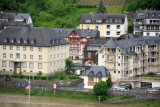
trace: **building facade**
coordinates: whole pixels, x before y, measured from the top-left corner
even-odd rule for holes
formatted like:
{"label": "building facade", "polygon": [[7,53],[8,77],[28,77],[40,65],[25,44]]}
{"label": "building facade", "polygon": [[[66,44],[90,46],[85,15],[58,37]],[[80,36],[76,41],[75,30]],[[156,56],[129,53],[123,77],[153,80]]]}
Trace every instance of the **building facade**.
{"label": "building facade", "polygon": [[143,10],[139,11],[136,11],[135,15],[134,26],[134,34],[138,35],[149,36],[160,36],[160,11],[158,10]]}
{"label": "building facade", "polygon": [[7,28],[3,30],[0,34],[0,71],[7,74],[13,74],[17,73],[26,75],[29,74],[35,74],[41,71],[43,75],[46,75],[52,73],[56,71],[61,71],[65,69],[65,59],[69,57],[69,43],[58,35],[52,28],[24,27],[7,27]]}
{"label": "building facade", "polygon": [[100,31],[100,37],[118,37],[123,34],[127,34],[128,32],[128,22],[127,15],[123,14],[101,14],[95,13],[93,14],[81,14],[80,21],[79,20],[79,25],[80,29],[96,29]]}
{"label": "building facade", "polygon": [[101,66],[105,66],[109,71],[112,77],[112,81],[116,81],[123,78],[131,77],[136,75],[140,75],[145,73],[154,72],[160,72],[160,53],[159,55],[160,49],[160,38],[158,37],[142,37],[140,38],[134,38],[117,41],[115,41],[112,39],[111,39],[104,44],[101,49],[97,52],[98,56],[98,65]]}
{"label": "building facade", "polygon": [[94,85],[98,82],[103,81],[107,82],[105,81],[108,80],[109,75],[109,71],[103,66],[93,66],[88,70],[87,70],[85,75],[84,78],[84,88],[88,88],[93,89]]}
{"label": "building facade", "polygon": [[95,39],[100,38],[99,33],[99,31],[98,30],[94,30],[78,29],[69,29],[55,28],[54,30],[66,40],[70,43],[69,52],[69,56],[72,61],[76,64],[78,65],[82,65],[84,53],[83,52],[86,42],[91,39]]}

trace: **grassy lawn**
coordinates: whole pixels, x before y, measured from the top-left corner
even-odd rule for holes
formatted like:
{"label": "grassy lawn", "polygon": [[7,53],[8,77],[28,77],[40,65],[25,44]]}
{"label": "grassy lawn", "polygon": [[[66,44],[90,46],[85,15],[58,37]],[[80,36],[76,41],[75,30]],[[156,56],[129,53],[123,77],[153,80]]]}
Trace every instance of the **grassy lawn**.
{"label": "grassy lawn", "polygon": [[121,9],[122,11],[123,6],[106,6],[108,13],[109,14],[121,14]]}
{"label": "grassy lawn", "polygon": [[116,100],[123,99],[135,98],[135,96],[123,95],[125,96],[113,97],[108,97],[106,101]]}

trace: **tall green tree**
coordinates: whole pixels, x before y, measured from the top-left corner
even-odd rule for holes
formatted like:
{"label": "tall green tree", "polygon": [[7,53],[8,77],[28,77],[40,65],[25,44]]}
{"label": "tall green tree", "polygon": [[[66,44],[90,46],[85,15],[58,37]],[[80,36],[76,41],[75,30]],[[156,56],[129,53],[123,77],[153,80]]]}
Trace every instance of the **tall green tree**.
{"label": "tall green tree", "polygon": [[93,91],[94,93],[97,97],[100,96],[104,99],[105,99],[105,98],[108,94],[108,87],[107,82],[101,81],[97,83],[94,85]]}
{"label": "tall green tree", "polygon": [[103,1],[101,0],[100,0],[99,4],[97,8],[97,11],[95,12],[100,13],[107,13],[107,10],[105,6],[104,5]]}
{"label": "tall green tree", "polygon": [[71,67],[75,67],[75,64],[68,58],[66,58],[65,61],[65,68],[67,69]]}

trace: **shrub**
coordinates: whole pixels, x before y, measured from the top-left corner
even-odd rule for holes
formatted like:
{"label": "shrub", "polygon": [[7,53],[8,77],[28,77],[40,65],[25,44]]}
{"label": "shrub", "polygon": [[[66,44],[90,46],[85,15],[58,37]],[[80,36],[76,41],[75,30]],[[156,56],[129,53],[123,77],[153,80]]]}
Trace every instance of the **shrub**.
{"label": "shrub", "polygon": [[47,80],[47,76],[41,76],[41,80]]}
{"label": "shrub", "polygon": [[64,72],[55,72],[54,77],[55,78],[60,78],[60,80],[64,80],[66,77],[66,73]]}
{"label": "shrub", "polygon": [[156,73],[151,72],[149,73],[148,74],[148,75],[153,77],[156,76]]}
{"label": "shrub", "polygon": [[71,79],[79,79],[79,78],[76,74],[74,75],[68,75],[68,78]]}

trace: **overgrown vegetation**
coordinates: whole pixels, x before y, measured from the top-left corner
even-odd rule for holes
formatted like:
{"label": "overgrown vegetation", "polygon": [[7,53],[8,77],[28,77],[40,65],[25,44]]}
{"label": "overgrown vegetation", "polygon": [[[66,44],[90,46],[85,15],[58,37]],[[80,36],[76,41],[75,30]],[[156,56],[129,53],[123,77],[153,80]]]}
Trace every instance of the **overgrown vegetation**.
{"label": "overgrown vegetation", "polygon": [[81,6],[74,5],[75,0],[32,0],[32,2],[29,0],[0,0],[0,11],[9,12],[29,13],[31,14],[33,21],[35,27],[44,27],[67,28],[75,28],[80,24],[78,24],[80,17],[81,13],[89,13],[93,12],[93,14],[96,10],[96,7],[94,6],[85,6],[79,7]]}
{"label": "overgrown vegetation", "polygon": [[127,3],[125,7],[126,11],[131,11],[129,12],[134,11],[135,12],[137,10],[154,9],[160,9],[160,0],[127,0]]}
{"label": "overgrown vegetation", "polygon": [[157,76],[157,74],[152,72],[151,72],[147,74],[143,74],[139,76],[138,74],[137,77],[151,77],[156,78],[160,78],[160,76]]}

